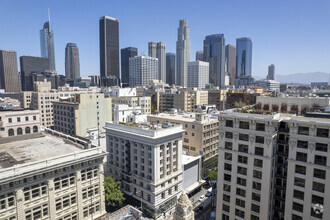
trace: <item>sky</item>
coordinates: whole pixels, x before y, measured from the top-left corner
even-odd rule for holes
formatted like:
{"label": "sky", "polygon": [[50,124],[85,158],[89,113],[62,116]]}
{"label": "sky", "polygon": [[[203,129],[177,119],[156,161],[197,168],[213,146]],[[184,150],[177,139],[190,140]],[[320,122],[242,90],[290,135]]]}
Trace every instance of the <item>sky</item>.
{"label": "sky", "polygon": [[119,27],[120,49],[131,46],[138,48],[138,53],[148,55],[148,41],[162,41],[166,43],[166,52],[176,52],[177,29],[180,19],[187,18],[190,29],[191,51],[191,60],[195,60],[195,51],[203,49],[203,41],[206,35],[221,33],[225,35],[226,44],[236,45],[236,38],[248,36],[252,39],[253,44],[252,61],[252,75],[262,77],[267,75],[268,65],[275,64],[276,74],[285,75],[297,73],[320,72],[330,73],[330,0],[228,0],[200,1],[192,0],[117,0],[0,0],[0,49],[12,50],[16,51],[18,56],[29,55],[40,56],[40,45],[39,30],[43,28],[43,23],[48,20],[48,6],[50,9],[52,30],[54,30],[56,66],[58,74],[65,74],[65,47],[68,42],[76,43],[79,47],[81,76],[99,75],[99,17],[106,15],[119,19]]}

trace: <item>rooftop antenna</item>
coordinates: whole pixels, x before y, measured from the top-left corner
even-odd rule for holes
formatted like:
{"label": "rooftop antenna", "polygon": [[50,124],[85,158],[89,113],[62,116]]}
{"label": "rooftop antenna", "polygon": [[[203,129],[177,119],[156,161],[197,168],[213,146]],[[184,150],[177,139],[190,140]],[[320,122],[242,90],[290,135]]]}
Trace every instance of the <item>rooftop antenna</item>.
{"label": "rooftop antenna", "polygon": [[49,28],[49,32],[51,30],[50,25],[50,8],[48,6],[48,16]]}

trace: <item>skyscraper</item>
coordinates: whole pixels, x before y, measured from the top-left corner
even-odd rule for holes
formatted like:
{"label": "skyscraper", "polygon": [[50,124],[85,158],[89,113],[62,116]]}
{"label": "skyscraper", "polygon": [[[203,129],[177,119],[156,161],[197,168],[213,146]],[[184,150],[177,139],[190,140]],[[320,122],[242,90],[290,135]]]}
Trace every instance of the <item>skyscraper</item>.
{"label": "skyscraper", "polygon": [[52,29],[51,31],[50,21],[50,17],[48,21],[44,23],[43,27],[44,28],[40,30],[40,41],[41,57],[48,58],[49,60],[49,66],[50,70],[56,70],[55,65],[55,59],[54,40],[54,33]]}
{"label": "skyscraper", "polygon": [[134,47],[129,47],[121,49],[121,79],[122,85],[123,87],[127,87],[129,83],[129,58],[132,57],[137,56],[138,52],[138,49]]}
{"label": "skyscraper", "polygon": [[188,87],[193,87],[201,89],[204,89],[207,83],[208,85],[209,81],[209,64],[208,62],[200,61],[191,61],[193,62],[188,62]]}
{"label": "skyscraper", "polygon": [[19,92],[20,90],[19,77],[17,63],[17,56],[15,51],[1,50],[0,51],[0,89],[4,89],[6,93],[7,92]]}
{"label": "skyscraper", "polygon": [[154,57],[158,58],[158,79],[165,83],[166,81],[166,59],[165,50],[166,44],[163,42],[149,42],[148,45],[148,54],[150,57]]}
{"label": "skyscraper", "polygon": [[204,57],[203,59],[203,51],[196,51],[196,61],[203,61]]}
{"label": "skyscraper", "polygon": [[252,43],[251,39],[247,37],[242,37],[244,38],[240,38],[236,39],[236,78],[238,78],[242,76],[252,76]]}
{"label": "skyscraper", "polygon": [[65,71],[66,79],[68,79],[75,80],[75,79],[80,77],[80,69],[79,54],[79,50],[76,44],[74,43],[69,43],[66,45],[65,54]]}
{"label": "skyscraper", "polygon": [[203,53],[204,57],[204,61],[209,62],[209,77],[210,83],[220,87],[220,88],[224,88],[225,86],[225,39],[223,34],[215,34],[213,35],[209,35],[205,37],[204,44],[204,49]]}
{"label": "skyscraper", "polygon": [[100,57],[100,66],[101,86],[108,86],[119,85],[120,81],[119,58],[119,23],[118,19],[107,16],[100,17],[99,23]]}
{"label": "skyscraper", "polygon": [[268,72],[267,79],[270,80],[275,80],[275,65],[274,64],[270,64],[272,65],[268,66]]}
{"label": "skyscraper", "polygon": [[175,83],[175,53],[166,53],[166,83],[170,85],[176,84]]}
{"label": "skyscraper", "polygon": [[33,91],[34,89],[34,79],[33,75],[36,74],[40,74],[44,72],[49,71],[50,68],[49,63],[49,59],[47,58],[31,56],[21,56],[20,59],[21,80],[21,82],[22,91]]}
{"label": "skyscraper", "polygon": [[187,64],[190,60],[190,30],[188,26],[188,20],[184,19],[183,19],[179,21],[178,36],[176,44],[176,61],[177,59],[176,66],[176,85],[181,85],[179,86],[187,87]]}
{"label": "skyscraper", "polygon": [[158,79],[158,59],[153,57],[145,56],[137,56],[129,58],[129,86],[131,87],[140,86],[144,86],[148,85],[149,81],[152,80]]}
{"label": "skyscraper", "polygon": [[235,85],[236,67],[236,47],[232,45],[228,44],[225,48],[225,54],[226,60],[227,72],[230,78],[230,85]]}

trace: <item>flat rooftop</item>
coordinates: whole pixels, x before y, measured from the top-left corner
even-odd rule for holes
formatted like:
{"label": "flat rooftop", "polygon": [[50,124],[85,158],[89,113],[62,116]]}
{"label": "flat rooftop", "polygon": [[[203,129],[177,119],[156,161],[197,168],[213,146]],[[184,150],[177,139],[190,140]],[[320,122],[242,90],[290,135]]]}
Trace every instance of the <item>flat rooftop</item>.
{"label": "flat rooftop", "polygon": [[182,154],[182,165],[185,165],[200,159],[201,157],[201,156],[186,154]]}
{"label": "flat rooftop", "polygon": [[16,139],[12,139],[11,142],[5,143],[0,143],[0,169],[3,169],[11,167],[15,165],[38,161],[43,160],[50,158],[78,152],[83,150],[69,141],[49,134],[48,134],[30,138],[21,140],[21,138]]}
{"label": "flat rooftop", "polygon": [[[148,117],[153,118],[162,118],[170,120],[174,120],[186,122],[197,122],[196,118],[195,120],[196,113],[192,112],[187,112],[183,113],[177,113],[173,114],[167,113],[160,113],[157,115],[148,115]],[[218,121],[218,119],[214,116],[209,115],[208,119],[200,121],[203,123],[203,122],[214,121]]]}

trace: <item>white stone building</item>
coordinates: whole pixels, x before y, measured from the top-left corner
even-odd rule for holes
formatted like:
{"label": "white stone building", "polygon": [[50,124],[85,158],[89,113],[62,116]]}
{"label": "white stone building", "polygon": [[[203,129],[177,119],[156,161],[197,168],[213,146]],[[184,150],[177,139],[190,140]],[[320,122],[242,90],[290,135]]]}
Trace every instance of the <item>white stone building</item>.
{"label": "white stone building", "polygon": [[176,202],[182,190],[182,135],[183,131],[181,126],[157,127],[142,125],[139,127],[135,127],[110,123],[106,123],[106,136],[108,156],[107,173],[122,181],[122,186],[124,193],[138,201],[138,204],[142,206],[143,213],[153,218],[157,218],[172,209]]}
{"label": "white stone building", "polygon": [[130,122],[139,123],[146,123],[147,121],[147,115],[143,114],[142,113],[141,106],[131,106],[124,104],[120,104],[122,105],[114,105],[114,109],[113,112],[114,116],[113,120],[115,124]]}
{"label": "white stone building", "polygon": [[158,79],[158,59],[153,57],[145,56],[137,56],[129,58],[129,85],[130,87],[143,86],[147,86],[150,80],[153,80]]}
{"label": "white stone building", "polygon": [[209,83],[209,64],[208,62],[198,61],[191,61],[193,62],[188,62],[188,87],[196,87],[200,89],[204,89],[207,83],[208,85]]}

